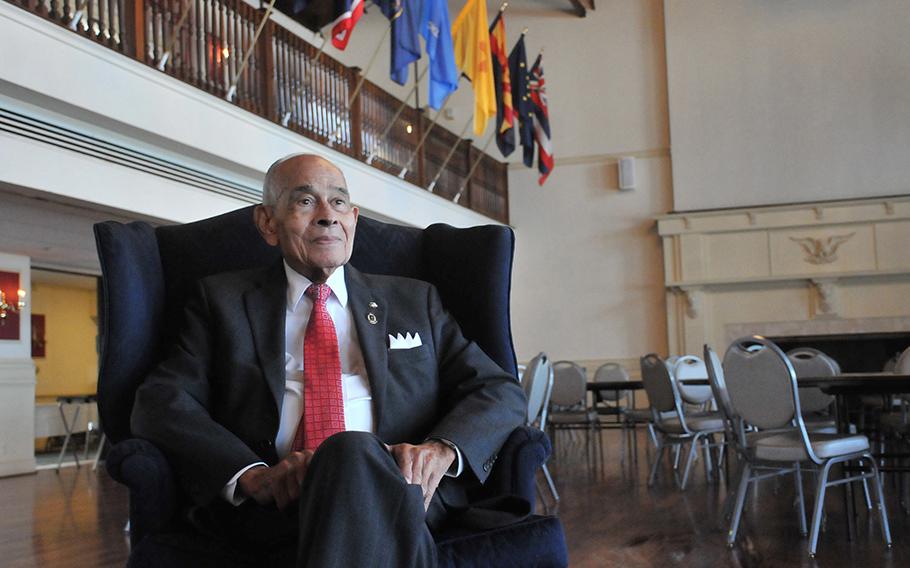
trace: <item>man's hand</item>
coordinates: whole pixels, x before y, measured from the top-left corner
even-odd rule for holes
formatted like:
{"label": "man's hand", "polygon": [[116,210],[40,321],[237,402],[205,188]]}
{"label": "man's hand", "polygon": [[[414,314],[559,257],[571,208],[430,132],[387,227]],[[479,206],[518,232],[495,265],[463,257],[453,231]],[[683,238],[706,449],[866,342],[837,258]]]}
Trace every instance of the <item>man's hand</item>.
{"label": "man's hand", "polygon": [[267,505],[274,502],[280,511],[299,497],[302,484],[308,466],[313,455],[311,450],[301,452],[292,452],[284,459],[273,467],[269,468],[263,466],[253,467],[242,474],[237,483],[239,489],[248,497],[253,499],[261,505]]}
{"label": "man's hand", "polygon": [[399,467],[407,483],[420,485],[423,492],[425,509],[428,509],[431,500],[442,478],[457,456],[453,449],[441,442],[434,440],[430,440],[417,446],[404,443],[388,446]]}

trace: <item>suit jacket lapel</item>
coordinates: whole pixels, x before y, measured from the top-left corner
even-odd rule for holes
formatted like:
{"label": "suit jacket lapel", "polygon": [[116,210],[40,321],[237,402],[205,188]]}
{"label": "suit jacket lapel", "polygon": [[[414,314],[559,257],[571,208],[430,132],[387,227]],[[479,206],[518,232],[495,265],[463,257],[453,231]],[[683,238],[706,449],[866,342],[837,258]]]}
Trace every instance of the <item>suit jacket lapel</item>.
{"label": "suit jacket lapel", "polygon": [[244,304],[260,366],[276,403],[276,411],[280,414],[285,388],[285,320],[287,288],[287,280],[283,264],[280,262],[261,273],[262,277],[256,285],[244,292]]}
{"label": "suit jacket lapel", "polygon": [[370,384],[377,435],[383,437],[383,420],[384,396],[388,378],[388,352],[386,343],[387,329],[387,306],[384,298],[370,289],[361,273],[349,264],[345,266],[345,277],[349,298],[349,303]]}

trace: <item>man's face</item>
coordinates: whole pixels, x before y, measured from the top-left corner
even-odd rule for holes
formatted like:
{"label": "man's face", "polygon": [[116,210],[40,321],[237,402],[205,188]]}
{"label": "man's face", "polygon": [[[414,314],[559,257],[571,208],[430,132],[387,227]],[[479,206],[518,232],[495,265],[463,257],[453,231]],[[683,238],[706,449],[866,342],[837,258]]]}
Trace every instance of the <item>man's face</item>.
{"label": "man's face", "polygon": [[291,267],[314,282],[324,282],[336,268],[345,264],[351,255],[359,210],[352,205],[345,180],[340,170],[325,159],[315,156],[297,156],[281,164],[275,172],[279,195],[275,206],[262,205],[256,211],[256,222],[265,240],[271,245],[280,247],[284,258]]}

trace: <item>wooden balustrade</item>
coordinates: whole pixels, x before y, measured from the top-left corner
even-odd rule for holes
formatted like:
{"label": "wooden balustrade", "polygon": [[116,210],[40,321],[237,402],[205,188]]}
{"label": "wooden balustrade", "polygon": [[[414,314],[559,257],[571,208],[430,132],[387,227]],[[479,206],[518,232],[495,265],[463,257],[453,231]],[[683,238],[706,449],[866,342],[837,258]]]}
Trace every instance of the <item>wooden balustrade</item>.
{"label": "wooden balustrade", "polygon": [[127,28],[123,6],[124,0],[7,0],[11,3],[69,28],[77,33],[122,53],[127,51],[123,32]]}
{"label": "wooden balustrade", "polygon": [[[348,104],[360,76],[360,69],[345,66],[324,53],[317,59],[318,48],[272,21],[267,22],[245,68],[241,71],[242,59],[250,46],[265,10],[254,8],[242,0],[6,0],[40,16],[69,27],[78,11],[83,10],[75,32],[156,68],[167,54],[163,72],[223,99],[233,84],[237,87],[232,103],[364,162],[371,157],[371,165],[396,176],[411,157],[429,121],[421,110],[406,105],[384,138],[383,135],[402,102],[367,80],[349,110]],[[507,166],[486,154],[468,182],[465,178],[480,153],[468,140],[461,140],[438,124],[414,157],[405,179],[424,188],[435,178],[454,144],[458,146],[436,182],[434,192],[451,200],[464,184],[460,204],[503,222],[508,222]]]}

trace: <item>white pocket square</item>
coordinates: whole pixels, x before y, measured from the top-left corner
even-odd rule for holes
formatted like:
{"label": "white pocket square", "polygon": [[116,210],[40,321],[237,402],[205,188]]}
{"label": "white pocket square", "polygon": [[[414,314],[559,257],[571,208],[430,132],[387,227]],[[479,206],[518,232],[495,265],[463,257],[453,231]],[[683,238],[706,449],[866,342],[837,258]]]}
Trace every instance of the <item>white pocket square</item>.
{"label": "white pocket square", "polygon": [[397,336],[389,335],[389,349],[410,349],[421,346],[422,344],[419,333],[416,333],[412,336],[409,332],[404,336],[399,332]]}

